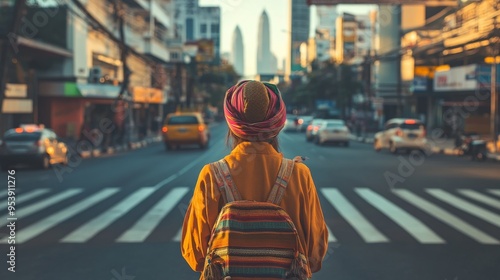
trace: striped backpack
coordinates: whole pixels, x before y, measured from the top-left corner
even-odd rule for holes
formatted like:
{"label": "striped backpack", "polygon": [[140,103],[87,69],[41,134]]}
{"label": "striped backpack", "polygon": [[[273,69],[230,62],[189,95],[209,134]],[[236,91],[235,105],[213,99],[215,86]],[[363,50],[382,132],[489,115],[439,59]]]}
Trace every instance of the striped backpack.
{"label": "striped backpack", "polygon": [[240,195],[230,175],[229,168],[224,159],[210,164],[217,183],[225,203],[214,225],[208,245],[204,268],[200,279],[209,280],[221,280],[230,279],[234,280],[255,279],[306,279],[311,274],[306,258],[299,250],[300,240],[295,227],[290,217],[279,205],[285,191],[294,166],[294,160],[283,158],[277,179],[266,202],[262,202],[242,200]]}

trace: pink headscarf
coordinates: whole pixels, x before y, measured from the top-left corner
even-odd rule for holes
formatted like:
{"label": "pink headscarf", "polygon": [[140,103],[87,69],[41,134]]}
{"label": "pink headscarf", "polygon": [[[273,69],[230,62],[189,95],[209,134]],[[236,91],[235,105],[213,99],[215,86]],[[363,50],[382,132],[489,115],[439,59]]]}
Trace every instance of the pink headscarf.
{"label": "pink headscarf", "polygon": [[224,102],[224,111],[226,120],[231,131],[238,137],[244,140],[254,142],[268,140],[277,136],[285,124],[286,118],[286,108],[278,88],[274,85],[269,83],[263,83],[267,90],[270,100],[268,109],[264,121],[252,123],[245,121],[244,114],[244,85],[250,81],[246,80],[238,83],[227,91]]}

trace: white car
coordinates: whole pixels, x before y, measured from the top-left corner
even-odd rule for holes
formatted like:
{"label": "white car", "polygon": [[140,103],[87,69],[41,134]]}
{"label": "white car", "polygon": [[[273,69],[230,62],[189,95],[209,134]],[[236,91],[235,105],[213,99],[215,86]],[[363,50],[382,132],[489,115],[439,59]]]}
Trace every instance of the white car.
{"label": "white car", "polygon": [[316,144],[321,145],[328,142],[333,143],[341,143],[347,147],[349,146],[350,136],[351,134],[348,128],[345,124],[343,120],[324,120],[321,124],[318,130],[316,140]]}
{"label": "white car", "polygon": [[396,118],[388,121],[385,125],[384,130],[375,134],[374,141],[374,147],[375,151],[379,151],[382,149],[388,149],[393,153],[397,153],[402,150],[409,152],[413,150],[419,150],[424,151],[427,147],[426,130],[423,123],[419,120],[413,119]]}
{"label": "white car", "polygon": [[285,125],[284,126],[283,131],[292,131],[296,132],[300,131],[299,117],[294,115],[291,115],[286,117]]}
{"label": "white car", "polygon": [[312,124],[309,124],[306,130],[306,141],[311,142],[316,136],[320,126],[324,121],[323,119],[313,119],[311,123]]}

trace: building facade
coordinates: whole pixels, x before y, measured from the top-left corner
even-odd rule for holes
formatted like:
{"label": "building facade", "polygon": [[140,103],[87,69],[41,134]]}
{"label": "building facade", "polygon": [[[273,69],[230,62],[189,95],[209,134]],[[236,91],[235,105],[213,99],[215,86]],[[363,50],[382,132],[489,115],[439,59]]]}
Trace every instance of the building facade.
{"label": "building facade", "polygon": [[290,55],[290,72],[292,75],[297,72],[302,72],[306,71],[306,67],[300,62],[304,60],[301,56],[306,54],[307,52],[301,51],[301,45],[307,44],[309,38],[310,16],[310,9],[306,1],[298,0],[290,0],[291,10],[291,23],[289,31],[291,36]]}

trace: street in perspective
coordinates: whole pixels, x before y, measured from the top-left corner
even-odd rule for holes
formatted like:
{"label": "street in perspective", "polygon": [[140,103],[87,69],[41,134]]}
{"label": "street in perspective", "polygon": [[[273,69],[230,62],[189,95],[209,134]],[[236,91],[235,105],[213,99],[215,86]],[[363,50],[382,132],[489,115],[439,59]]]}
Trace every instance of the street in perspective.
{"label": "street in perspective", "polygon": [[333,0],[0,0],[0,280],[31,280],[109,280],[200,279],[200,273],[192,270],[181,253],[183,222],[202,168],[231,154],[231,121],[224,109],[226,91],[242,80],[257,80],[276,87],[286,106],[286,120],[277,137],[279,153],[290,160],[300,155],[312,176],[327,228],[328,247],[320,269],[311,279],[331,279],[500,280],[500,134],[498,84],[500,77],[500,0],[365,0],[359,1]]}

